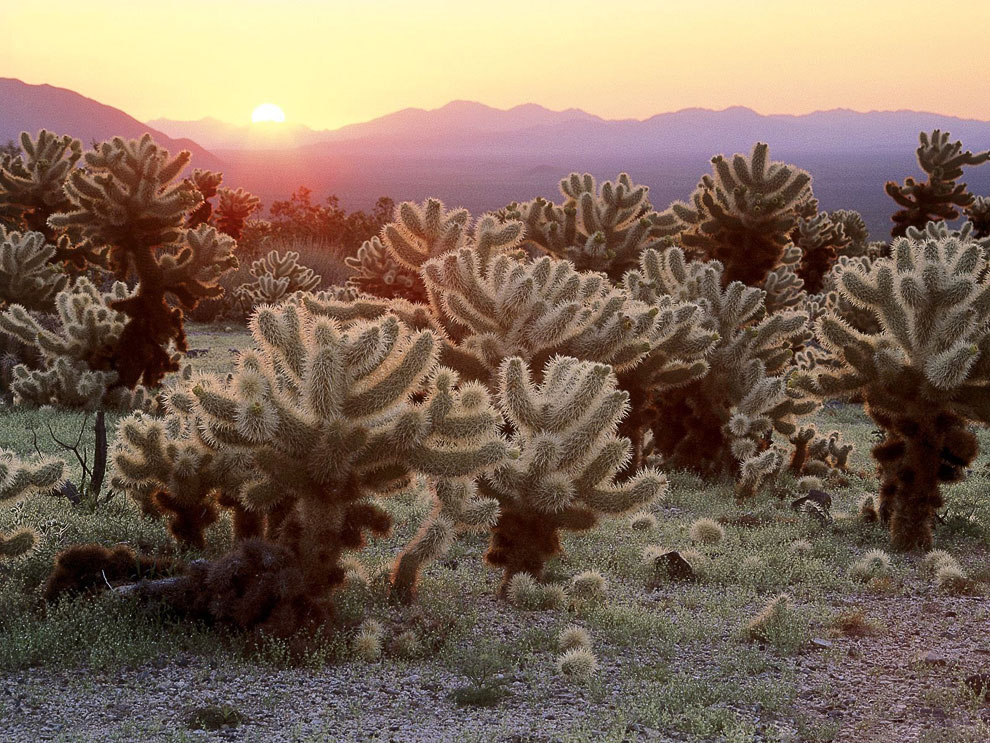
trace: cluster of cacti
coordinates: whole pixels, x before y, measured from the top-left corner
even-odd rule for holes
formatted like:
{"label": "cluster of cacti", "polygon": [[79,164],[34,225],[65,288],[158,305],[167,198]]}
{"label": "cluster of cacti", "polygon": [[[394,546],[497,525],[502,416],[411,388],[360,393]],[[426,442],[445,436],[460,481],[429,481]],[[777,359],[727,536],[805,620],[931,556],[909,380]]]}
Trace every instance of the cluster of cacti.
{"label": "cluster of cacti", "polygon": [[647,197],[648,186],[634,184],[626,173],[621,173],[615,182],[607,181],[599,186],[591,174],[573,173],[559,182],[559,188],[566,201],[559,206],[540,197],[522,204],[514,203],[499,213],[503,219],[521,221],[525,226],[525,242],[557,257],[571,260],[577,269],[603,272],[616,282],[628,270],[635,267],[643,250],[663,247],[677,231],[677,220],[668,215],[661,215],[655,212]]}
{"label": "cluster of cacti", "polygon": [[287,251],[284,255],[274,250],[263,257],[253,262],[250,269],[250,273],[254,280],[240,285],[234,290],[234,298],[246,313],[264,304],[278,304],[297,292],[307,292],[315,290],[321,283],[322,278],[311,269],[298,263],[299,255],[296,251]]}
{"label": "cluster of cacti", "polygon": [[[431,308],[451,339],[445,350],[444,361],[465,375],[493,385],[502,360],[515,355],[524,359],[536,375],[541,374],[546,363],[556,355],[609,364],[618,372],[635,367],[656,349],[648,369],[642,369],[643,383],[682,376],[704,352],[710,337],[697,340],[695,310],[670,301],[653,306],[631,301],[602,274],[577,271],[571,262],[545,257],[531,262],[502,251],[499,239],[486,243],[485,236],[517,233],[518,223],[511,222],[500,225],[487,216],[476,230],[483,236],[476,247],[451,252],[424,265],[423,275],[431,300]],[[676,344],[684,336],[684,348]]]}
{"label": "cluster of cacti", "polygon": [[351,285],[366,293],[384,297],[399,297],[419,302],[425,300],[426,294],[419,275],[420,268],[428,260],[466,245],[472,240],[469,233],[470,213],[464,209],[447,210],[439,199],[428,199],[420,205],[412,202],[402,202],[394,208],[393,220],[384,226],[380,239],[373,238],[364,243],[355,257],[348,258],[347,263],[355,272],[349,281]]}
{"label": "cluster of cacti", "polygon": [[880,332],[864,333],[855,329],[834,310],[828,310],[817,320],[817,337],[834,355],[834,363],[810,371],[798,381],[803,388],[823,397],[860,397],[868,413],[885,432],[884,441],[872,449],[881,475],[879,516],[890,523],[892,542],[898,549],[929,548],[935,512],[942,502],[939,483],[959,480],[977,453],[978,443],[968,424],[990,420],[986,391],[990,370],[990,279],[986,275],[986,256],[978,244],[953,238],[917,240],[902,238],[893,243],[891,258],[878,259],[866,270],[846,270],[839,275],[839,292],[851,303],[875,313]]}
{"label": "cluster of cacti", "polygon": [[[182,523],[188,514],[232,500],[264,524],[263,535],[276,565],[298,577],[301,587],[287,595],[272,593],[280,584],[270,572],[257,573],[256,624],[276,633],[291,632],[306,622],[326,616],[332,607],[332,590],[343,581],[342,554],[363,546],[365,530],[379,535],[389,531],[389,518],[372,498],[417,472],[446,483],[432,526],[410,549],[418,565],[398,571],[404,591],[414,589],[417,566],[436,553],[458,521],[472,521],[470,494],[456,488],[457,480],[473,477],[501,461],[509,452],[484,389],[477,385],[460,385],[454,372],[437,366],[438,342],[432,332],[411,330],[391,315],[376,321],[357,320],[345,326],[289,303],[257,311],[250,325],[258,348],[242,354],[230,382],[207,376],[168,396],[174,422],[161,423],[140,415],[120,423],[120,444],[113,457],[118,483],[144,500],[153,491],[162,491]],[[220,576],[226,568],[220,564],[209,568]]]}
{"label": "cluster of cacti", "polygon": [[734,281],[725,286],[722,266],[716,261],[706,263],[688,262],[680,248],[671,248],[664,252],[646,251],[641,257],[640,270],[629,272],[624,279],[628,294],[652,305],[669,297],[696,304],[702,312],[701,324],[714,338],[714,347],[707,353],[702,373],[677,389],[675,393],[656,395],[651,401],[653,426],[651,448],[666,466],[689,469],[705,475],[737,474],[737,492],[741,498],[753,494],[766,478],[775,474],[783,464],[783,453],[773,440],[774,431],[788,437],[796,432],[798,418],[813,411],[818,405],[789,384],[794,349],[808,339],[807,316],[801,312],[785,311],[764,315],[764,291]]}
{"label": "cluster of cacti", "polygon": [[990,151],[974,154],[970,151],[963,151],[961,141],[950,142],[950,134],[936,129],[930,135],[925,132],[920,132],[920,144],[916,151],[919,165],[928,177],[924,182],[919,182],[909,176],[902,185],[892,181],[885,184],[885,190],[901,208],[891,217],[894,223],[891,233],[895,238],[905,236],[909,227],[924,229],[927,223],[956,219],[962,210],[974,205],[975,197],[967,189],[966,184],[957,182],[963,175],[963,167],[979,165],[990,160]]}
{"label": "cluster of cacti", "polygon": [[[134,297],[124,282],[116,282],[108,292],[101,292],[84,276],[78,278],[72,286],[62,289],[55,297],[55,310],[58,321],[51,329],[43,318],[16,304],[0,312],[0,331],[38,353],[40,364],[17,363],[13,368],[9,385],[16,402],[37,406],[44,405],[92,410],[103,408],[127,409],[152,407],[155,397],[142,385],[128,386],[121,384],[116,355],[128,318],[113,307]],[[177,353],[172,361],[178,366]]]}
{"label": "cluster of cacti", "polygon": [[718,259],[725,267],[723,282],[739,281],[750,286],[761,286],[770,272],[777,268],[791,239],[791,233],[813,199],[810,185],[811,177],[806,171],[781,162],[769,161],[767,144],[757,143],[749,157],[737,153],[731,160],[721,155],[712,158],[713,173],[704,176],[689,203],[676,202],[662,215],[675,222],[678,241],[691,256],[706,260]]}
{"label": "cluster of cacti", "polygon": [[[12,506],[20,500],[34,494],[55,491],[63,481],[64,461],[57,459],[40,457],[33,460],[25,461],[9,450],[0,448],[0,507]],[[10,534],[0,533],[0,561],[20,556],[32,550],[38,538],[34,530],[27,527]]]}
{"label": "cluster of cacti", "polygon": [[813,425],[801,426],[789,439],[793,446],[788,470],[797,477],[805,476],[823,480],[840,477],[848,471],[848,459],[854,448],[852,444],[842,442],[840,431],[832,431],[827,435],[821,435]]}
{"label": "cluster of cacti", "polygon": [[[561,550],[562,532],[589,529],[604,515],[636,512],[630,526],[647,532],[659,522],[645,507],[663,493],[667,482],[654,465],[734,478],[738,498],[750,497],[787,468],[805,489],[846,474],[852,447],[833,432],[824,435],[800,420],[832,396],[862,399],[887,438],[873,450],[882,474],[878,518],[890,521],[895,546],[928,546],[940,483],[958,479],[977,452],[968,421],[989,421],[990,273],[978,236],[983,203],[970,200],[972,222],[951,237],[944,222],[913,231],[885,258],[856,212],[819,212],[806,171],[770,159],[760,143],[749,156],[717,157],[691,199],[658,214],[627,174],[599,186],[590,175],[573,174],[561,182],[562,206],[539,199],[472,220],[466,209],[447,210],[437,199],[399,204],[391,221],[347,263],[355,272],[347,287],[316,293],[322,279],[290,253],[271,252],[251,265],[253,281],[237,288],[257,348],[242,353],[229,377],[203,376],[174,387],[163,399],[164,419],[138,412],[119,423],[112,485],[130,494],[146,513],[164,516],[175,539],[199,548],[225,508],[232,516],[236,546],[221,558],[189,564],[182,576],[144,583],[134,591],[164,599],[194,616],[282,635],[323,622],[333,612],[335,591],[347,581],[367,583],[348,555],[391,527],[380,499],[416,478],[434,505],[388,573],[393,599],[414,600],[420,573],[466,529],[488,531],[487,563],[503,569],[498,593],[521,609],[579,608],[604,598],[604,576],[587,570],[568,585],[543,581],[547,562]],[[66,170],[67,211],[47,220],[81,238],[68,254],[139,278],[136,290],[118,284],[106,295],[82,278],[56,296],[61,330],[52,333],[17,304],[0,314],[0,329],[41,349],[52,368],[15,371],[14,391],[20,400],[89,407],[135,402],[139,382],[157,386],[184,348],[181,313],[164,303],[167,294],[186,309],[218,293],[216,279],[233,261],[233,239],[258,203],[250,194],[220,188],[220,175],[201,170],[178,182],[189,155],[170,158],[147,138],[135,143],[115,140],[86,155],[84,168]],[[11,232],[0,255],[0,289],[30,297],[54,275],[52,246]],[[652,547],[645,556],[653,579],[696,580],[707,557]],[[772,639],[795,617],[784,595],[746,630],[751,638]],[[929,173],[976,162],[939,136],[923,157]],[[594,655],[571,630],[560,671],[584,678],[595,669]],[[71,586],[73,569],[91,578],[102,553],[67,552],[59,562],[58,586]],[[368,621],[354,637],[353,652],[368,661],[382,657],[383,628]],[[699,549],[714,549],[727,535],[721,523],[702,518],[688,532]],[[763,562],[746,558],[749,577],[766,570]],[[810,319],[816,322],[821,347],[811,342]]]}
{"label": "cluster of cacti", "polygon": [[[49,218],[49,225],[78,233],[83,242],[73,247],[73,255],[110,269],[123,281],[131,272],[139,279],[135,293],[112,302],[110,307],[126,316],[126,323],[113,350],[113,363],[120,386],[158,385],[166,374],[179,369],[172,350],[186,351],[181,308],[193,309],[200,299],[214,297],[221,293],[215,282],[224,271],[238,264],[233,255],[234,240],[203,224],[194,229],[182,229],[190,211],[198,206],[202,196],[191,181],[176,181],[191,156],[186,150],[172,158],[146,135],[142,139],[127,141],[116,137],[84,155],[84,166],[70,172],[63,189],[70,206]],[[179,307],[170,306],[165,297],[170,297]]]}
{"label": "cluster of cacti", "polygon": [[39,232],[49,241],[55,241],[55,226],[48,221],[53,214],[72,208],[63,187],[82,155],[81,143],[68,135],[59,137],[42,129],[35,138],[24,132],[20,134],[21,155],[0,159],[0,221],[5,221],[14,229]]}

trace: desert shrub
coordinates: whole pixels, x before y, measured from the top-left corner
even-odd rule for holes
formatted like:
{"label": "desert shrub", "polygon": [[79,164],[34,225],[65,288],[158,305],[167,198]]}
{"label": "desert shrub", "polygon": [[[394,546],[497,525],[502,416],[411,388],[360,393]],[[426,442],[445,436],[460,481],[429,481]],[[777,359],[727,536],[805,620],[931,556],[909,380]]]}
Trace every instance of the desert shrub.
{"label": "desert shrub", "polygon": [[[347,252],[380,232],[393,214],[394,205],[391,199],[384,197],[379,198],[370,212],[360,211],[348,212],[340,206],[338,196],[329,195],[323,204],[313,203],[311,190],[301,186],[286,200],[276,200],[271,204],[264,229],[259,236],[290,240],[298,239],[309,240],[342,248]],[[250,251],[254,249],[251,243],[245,247]]]}

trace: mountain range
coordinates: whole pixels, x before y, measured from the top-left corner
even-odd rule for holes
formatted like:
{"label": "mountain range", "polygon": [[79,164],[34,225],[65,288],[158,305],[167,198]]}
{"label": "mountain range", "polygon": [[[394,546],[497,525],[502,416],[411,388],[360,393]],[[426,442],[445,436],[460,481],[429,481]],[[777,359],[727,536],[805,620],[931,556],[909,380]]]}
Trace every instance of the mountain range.
{"label": "mountain range", "polygon": [[[194,166],[224,171],[226,185],[245,187],[267,202],[288,197],[298,186],[308,186],[318,200],[335,193],[345,208],[370,208],[378,196],[418,200],[432,195],[479,212],[537,196],[558,198],[557,181],[571,171],[590,172],[602,180],[627,170],[635,181],[651,186],[651,201],[659,208],[688,197],[715,153],[748,152],[756,141],[768,141],[772,158],[793,163],[812,172],[814,190],[824,209],[847,208],[860,210],[875,236],[888,232],[893,205],[883,190],[884,181],[919,174],[915,156],[919,132],[946,128],[970,150],[990,149],[990,123],[918,111],[855,111],[838,109],[801,115],[762,115],[741,105],[718,111],[697,108],[659,114],[644,120],[608,120],[577,109],[554,111],[532,103],[504,110],[469,101],[455,101],[434,110],[408,108],[362,123],[320,131],[298,124],[236,125],[209,118],[188,122],[158,119],[143,124],[122,111],[61,88],[0,78],[0,142],[42,128],[74,135],[87,144],[115,135],[135,138],[147,130],[168,150],[191,149]],[[968,170],[966,179],[974,193],[990,194],[990,166]]]}
{"label": "mountain range", "polygon": [[197,167],[220,168],[220,160],[197,142],[184,137],[173,137],[140,121],[120,110],[85,97],[73,91],[48,85],[31,85],[14,78],[0,78],[0,144],[12,140],[17,141],[22,130],[34,133],[43,128],[60,135],[68,134],[82,141],[85,147],[114,136],[137,139],[146,132],[150,132],[157,142],[173,152],[189,150]]}

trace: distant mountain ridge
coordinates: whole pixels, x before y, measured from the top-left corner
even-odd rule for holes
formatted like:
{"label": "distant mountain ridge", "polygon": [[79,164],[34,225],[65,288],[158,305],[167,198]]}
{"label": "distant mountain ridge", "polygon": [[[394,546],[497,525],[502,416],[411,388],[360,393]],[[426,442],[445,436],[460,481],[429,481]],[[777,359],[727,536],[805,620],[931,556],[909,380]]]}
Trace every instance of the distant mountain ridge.
{"label": "distant mountain ridge", "polygon": [[[168,150],[190,149],[194,154],[192,165],[224,172],[224,184],[253,191],[266,203],[287,197],[301,185],[312,189],[316,201],[335,193],[343,207],[369,209],[379,196],[418,201],[433,195],[477,213],[538,196],[559,199],[558,181],[572,171],[589,172],[604,181],[626,170],[635,182],[650,186],[650,201],[660,210],[676,199],[687,199],[715,153],[749,152],[756,141],[769,142],[771,158],[790,162],[812,173],[814,191],[824,209],[848,208],[861,211],[875,237],[888,235],[894,205],[882,188],[885,181],[920,175],[915,156],[919,132],[945,128],[971,151],[990,149],[990,122],[915,111],[856,112],[844,108],[799,115],[763,115],[739,105],[719,111],[692,108],[639,120],[609,120],[575,109],[553,111],[533,103],[504,110],[471,101],[454,101],[434,110],[407,108],[370,121],[321,132],[293,124],[242,127],[210,118],[191,123],[157,119],[145,125],[123,112],[64,89],[0,78],[0,142],[42,128],[79,137],[86,145],[113,135],[136,137],[148,130]],[[968,169],[964,180],[974,193],[990,195],[990,165]]]}
{"label": "distant mountain ridge", "polygon": [[196,142],[186,138],[177,138],[139,121],[121,110],[98,102],[70,90],[49,85],[31,85],[14,78],[0,78],[0,143],[18,139],[22,131],[34,133],[43,128],[60,135],[68,134],[79,139],[87,149],[96,141],[103,141],[114,136],[137,138],[146,132],[150,132],[158,143],[173,153],[186,149],[193,154],[192,162],[196,167],[219,168],[220,160]]}
{"label": "distant mountain ridge", "polygon": [[608,120],[577,109],[555,111],[530,103],[503,110],[472,101],[453,101],[437,109],[408,108],[368,121],[321,132],[299,124],[237,126],[211,118],[187,123],[159,118],[148,123],[173,137],[186,136],[213,150],[257,150],[328,146],[341,153],[382,152],[471,156],[499,154],[527,158],[537,154],[576,154],[582,150],[614,154],[657,155],[669,152],[724,152],[747,151],[755,141],[769,141],[772,149],[790,152],[854,152],[914,148],[919,131],[946,127],[970,148],[990,148],[990,122],[908,110],[859,112],[848,109],[835,109],[798,115],[780,114],[763,115],[741,105],[719,110],[692,108],[655,115],[643,120]]}

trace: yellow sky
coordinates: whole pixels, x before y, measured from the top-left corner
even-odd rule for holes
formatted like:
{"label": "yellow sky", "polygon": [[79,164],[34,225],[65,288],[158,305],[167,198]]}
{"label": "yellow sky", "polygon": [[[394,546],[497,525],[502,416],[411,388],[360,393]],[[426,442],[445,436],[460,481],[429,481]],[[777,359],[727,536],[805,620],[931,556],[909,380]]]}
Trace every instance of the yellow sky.
{"label": "yellow sky", "polygon": [[408,106],[434,108],[454,99],[476,100],[501,108],[532,101],[554,109],[577,107],[608,118],[638,118],[691,106],[715,108],[744,104],[764,113],[799,113],[841,106],[858,110],[909,108],[990,120],[989,48],[990,0],[953,0],[948,21],[931,0],[621,0],[499,0],[279,0],[0,0],[0,76],[67,87],[145,120],[160,117],[195,119],[208,116],[245,124],[256,104],[269,100],[282,106],[289,120],[324,129],[362,121]]}

